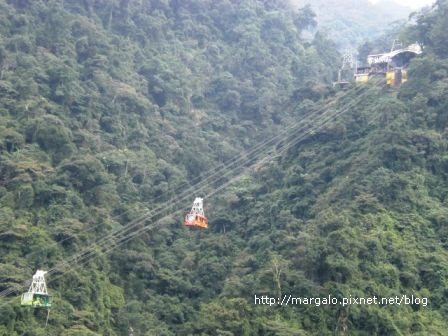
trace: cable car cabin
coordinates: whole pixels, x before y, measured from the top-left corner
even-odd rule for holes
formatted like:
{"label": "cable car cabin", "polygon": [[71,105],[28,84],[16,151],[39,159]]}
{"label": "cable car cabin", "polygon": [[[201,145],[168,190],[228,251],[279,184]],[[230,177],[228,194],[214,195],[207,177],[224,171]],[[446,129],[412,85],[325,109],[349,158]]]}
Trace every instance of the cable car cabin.
{"label": "cable car cabin", "polygon": [[195,228],[205,229],[208,228],[208,220],[206,217],[196,214],[187,214],[185,218],[184,225],[188,227]]}
{"label": "cable car cabin", "polygon": [[196,198],[194,201],[191,211],[185,216],[184,225],[187,227],[193,228],[204,229],[208,228],[208,219],[205,217],[203,207],[203,199],[201,198]]}
{"label": "cable car cabin", "polygon": [[52,297],[48,294],[44,276],[46,272],[41,270],[37,270],[35,275],[33,275],[33,279],[28,291],[21,296],[21,306],[29,306],[37,308],[38,307],[44,307],[48,308],[51,307]]}
{"label": "cable car cabin", "polygon": [[52,299],[52,297],[48,295],[42,294],[31,293],[27,292],[27,293],[22,294],[21,301],[21,305],[24,306],[30,306],[35,308],[42,307],[48,308],[51,307]]}
{"label": "cable car cabin", "polygon": [[396,68],[391,70],[386,73],[387,84],[391,87],[395,87],[399,86],[407,81],[407,74],[406,70],[400,68]]}

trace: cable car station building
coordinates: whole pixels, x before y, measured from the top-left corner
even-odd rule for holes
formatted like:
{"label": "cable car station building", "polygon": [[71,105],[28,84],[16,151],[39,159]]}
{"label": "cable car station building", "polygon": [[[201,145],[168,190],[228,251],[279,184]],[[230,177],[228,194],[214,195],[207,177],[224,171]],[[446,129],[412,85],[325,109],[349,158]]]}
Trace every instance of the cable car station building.
{"label": "cable car station building", "polygon": [[361,83],[366,82],[371,78],[377,76],[385,76],[388,85],[393,87],[398,86],[407,81],[407,68],[412,58],[422,53],[421,47],[417,44],[413,44],[408,47],[394,50],[387,53],[368,55],[367,62],[370,66],[357,68],[354,74],[355,82]]}

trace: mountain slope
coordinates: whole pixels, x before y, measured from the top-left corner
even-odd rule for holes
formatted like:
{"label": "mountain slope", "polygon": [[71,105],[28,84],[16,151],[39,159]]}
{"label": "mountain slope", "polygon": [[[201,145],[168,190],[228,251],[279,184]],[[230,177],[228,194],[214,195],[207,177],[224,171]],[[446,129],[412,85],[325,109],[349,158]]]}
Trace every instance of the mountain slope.
{"label": "mountain slope", "polygon": [[[299,88],[314,87],[307,82],[330,81],[332,74],[327,65],[337,57],[335,49],[323,50],[330,43],[319,35],[312,44],[301,43],[300,35],[301,27],[295,24],[291,12],[281,5],[260,1],[227,2],[187,1],[68,1],[0,1],[0,160],[1,290],[7,290],[30,278],[37,268],[48,270],[87,248],[113,230],[118,230],[134,219],[175,197],[203,174],[239,153],[252,144],[279,130],[287,113],[279,114],[277,109]],[[193,246],[179,246],[175,259],[158,256],[175,237],[190,237],[180,225],[182,215],[170,221],[170,229],[139,236],[111,257],[104,255],[66,274],[52,274],[48,276],[50,291],[55,299],[47,330],[43,330],[42,311],[19,308],[17,296],[2,302],[2,335],[31,333],[59,335],[64,334],[128,334],[131,327],[138,333],[159,329],[171,335],[181,322],[196,318],[195,305],[206,297],[207,289],[196,280],[185,280],[175,268]],[[173,296],[162,306],[167,289],[182,285],[187,294],[178,291],[178,296],[198,297],[182,304],[184,312],[180,313],[179,298]],[[182,206],[186,210],[196,195],[192,193]]]}
{"label": "mountain slope", "polygon": [[[421,14],[407,36],[425,38],[425,55],[414,60],[409,70],[409,81],[398,91],[374,83],[337,92],[327,85],[331,80],[330,66],[338,58],[335,46],[318,34],[310,44],[300,40],[301,27],[284,1],[47,1],[0,1],[0,209],[1,291],[28,280],[36,269],[59,268],[47,278],[55,302],[45,329],[46,310],[20,308],[16,292],[0,300],[0,335],[373,335],[443,335],[446,329],[448,264],[446,218],[447,172],[446,96],[448,67],[445,30],[448,1],[440,1],[439,8]],[[182,228],[182,216],[174,211],[186,210],[197,193],[190,193],[182,210],[176,201],[187,188],[236,155],[302,120],[311,134],[275,160],[258,167],[205,203],[211,229],[201,233]],[[254,295],[277,297],[290,294],[296,297],[393,297],[403,295],[429,299],[429,305],[291,305],[280,307],[255,304]],[[82,259],[78,254],[114,230],[128,228],[134,219],[170,200],[165,220],[111,251]],[[317,131],[306,117],[325,106],[326,112],[347,110]],[[203,193],[215,191],[226,179],[222,176]],[[77,254],[78,258],[62,268],[59,263]],[[103,250],[114,248],[113,240],[107,240]]]}
{"label": "mountain slope", "polygon": [[[315,0],[311,1],[305,0],[292,0],[292,3],[299,8],[309,4],[316,15],[316,19],[322,29],[326,30],[330,38],[335,41],[340,48],[345,48],[356,49],[359,45],[367,40],[372,40],[391,30],[396,21],[406,20],[411,12],[410,8],[404,7],[390,1],[384,1],[374,4],[366,0],[359,1],[353,0],[337,0],[327,1]],[[392,40],[397,36],[390,36],[389,39]]]}

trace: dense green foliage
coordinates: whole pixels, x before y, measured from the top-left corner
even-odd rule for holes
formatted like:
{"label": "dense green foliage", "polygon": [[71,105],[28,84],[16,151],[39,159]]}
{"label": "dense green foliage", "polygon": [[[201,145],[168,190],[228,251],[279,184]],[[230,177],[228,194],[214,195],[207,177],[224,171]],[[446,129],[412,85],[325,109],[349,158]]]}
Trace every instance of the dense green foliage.
{"label": "dense green foliage", "polygon": [[[110,254],[101,254],[82,266],[50,278],[49,287],[55,301],[45,330],[46,310],[21,308],[15,295],[0,300],[0,335],[335,335],[443,335],[447,331],[448,298],[448,232],[447,228],[448,164],[447,110],[448,54],[437,46],[448,46],[445,33],[447,1],[439,1],[435,10],[422,14],[408,34],[410,40],[417,35],[425,37],[425,55],[415,59],[409,71],[410,80],[398,91],[374,85],[349,90],[339,104],[342,109],[348,100],[353,104],[346,114],[294,147],[280,159],[254,171],[205,204],[211,228],[199,234],[182,228],[180,215],[166,219],[161,227],[141,235]],[[287,1],[244,0],[60,1],[0,0],[0,290],[29,279],[37,268],[48,269],[141,214],[176,195],[181,188],[238,153],[306,115],[312,108],[344,96],[326,87],[333,75],[331,66],[338,56],[334,45],[319,33],[311,43],[301,42],[301,31],[313,25],[312,14],[289,10]],[[404,294],[429,298],[429,306],[304,306],[273,307],[254,305],[254,294],[309,296],[392,296]]]}
{"label": "dense green foliage", "polygon": [[[381,37],[395,24],[399,21],[405,20],[411,12],[409,8],[401,6],[393,1],[387,0],[380,1],[374,4],[367,0],[291,0],[292,3],[299,7],[309,5],[316,14],[316,20],[319,24],[321,30],[324,29],[340,48],[347,48],[354,49],[360,44],[366,41]],[[388,39],[394,38],[394,35],[387,35]]]}

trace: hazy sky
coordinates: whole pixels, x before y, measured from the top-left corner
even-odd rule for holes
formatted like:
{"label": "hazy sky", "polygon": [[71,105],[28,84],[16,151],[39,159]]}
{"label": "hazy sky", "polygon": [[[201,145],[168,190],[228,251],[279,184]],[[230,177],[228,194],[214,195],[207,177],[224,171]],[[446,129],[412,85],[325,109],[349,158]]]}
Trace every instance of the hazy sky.
{"label": "hazy sky", "polygon": [[[433,4],[436,1],[434,0],[393,0],[396,2],[401,4],[402,5],[406,6],[411,7],[414,9]],[[380,0],[369,0],[370,2],[375,3],[379,1]]]}

